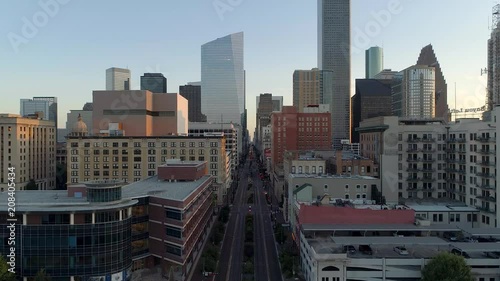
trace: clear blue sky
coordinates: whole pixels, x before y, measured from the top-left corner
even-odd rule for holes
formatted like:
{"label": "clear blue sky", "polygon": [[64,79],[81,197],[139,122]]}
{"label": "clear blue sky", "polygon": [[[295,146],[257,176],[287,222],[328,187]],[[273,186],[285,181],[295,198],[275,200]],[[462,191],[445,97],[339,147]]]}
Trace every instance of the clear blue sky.
{"label": "clear blue sky", "polygon": [[[92,90],[105,89],[105,69],[113,66],[130,68],[132,72],[132,88],[139,89],[139,76],[146,72],[162,72],[168,78],[168,92],[178,92],[178,85],[200,80],[200,45],[233,32],[245,31],[245,67],[247,75],[247,101],[249,129],[252,134],[255,123],[255,96],[265,92],[284,96],[285,105],[292,103],[292,74],[295,69],[310,69],[317,66],[317,5],[315,0],[190,0],[176,1],[154,0],[135,1],[115,0],[43,0],[39,1],[0,1],[0,95],[3,99],[0,105],[0,112],[19,113],[19,99],[37,96],[57,96],[59,100],[59,127],[64,127],[67,112],[71,109],[81,109],[84,103],[91,101]],[[421,48],[429,43],[433,44],[448,84],[450,108],[454,108],[454,83],[457,82],[457,107],[477,107],[485,104],[485,76],[481,78],[480,69],[487,66],[487,41],[490,32],[488,26],[494,0],[473,1],[467,0],[399,0],[401,13],[393,14],[387,23],[376,20],[372,13],[388,9],[389,0],[352,0],[352,27],[353,45],[360,52],[352,51],[352,80],[364,77],[364,49],[376,45],[384,47],[385,59],[384,67],[399,70],[415,64]],[[60,1],[57,11],[44,20],[42,3]],[[34,32],[23,35],[24,18],[33,23],[34,15],[39,27]],[[374,24],[380,27],[365,40],[357,40],[357,35]],[[220,17],[213,5],[237,3]],[[14,36],[23,36],[23,42],[17,37],[17,53],[11,42]]]}

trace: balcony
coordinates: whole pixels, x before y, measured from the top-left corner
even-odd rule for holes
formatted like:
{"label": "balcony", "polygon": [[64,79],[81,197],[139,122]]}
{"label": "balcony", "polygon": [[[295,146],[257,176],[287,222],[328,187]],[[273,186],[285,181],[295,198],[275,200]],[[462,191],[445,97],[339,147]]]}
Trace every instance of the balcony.
{"label": "balcony", "polygon": [[434,172],[437,170],[433,168],[424,168],[420,170],[423,172]]}
{"label": "balcony", "polygon": [[436,149],[422,149],[421,151],[425,153],[429,153],[436,152]]}
{"label": "balcony", "polygon": [[422,138],[421,141],[422,142],[428,143],[433,142],[437,141],[436,140],[435,138]]}
{"label": "balcony", "polygon": [[496,188],[497,187],[487,184],[482,185],[476,184],[476,187],[489,190],[495,190]]}
{"label": "balcony", "polygon": [[456,142],[461,143],[465,143],[466,141],[466,139],[464,138],[458,138],[457,137]]}
{"label": "balcony", "polygon": [[446,147],[445,152],[450,153],[454,153],[458,152],[458,150],[454,148],[447,148]]}
{"label": "balcony", "polygon": [[416,182],[420,181],[420,178],[416,177],[408,177],[406,180],[409,182]]}
{"label": "balcony", "polygon": [[420,162],[428,163],[432,163],[436,161],[436,159],[430,158],[422,158],[424,159],[419,159]]}
{"label": "balcony", "polygon": [[419,169],[415,167],[416,168],[413,167],[409,167],[411,168],[407,168],[406,171],[409,172],[419,172],[420,170]]}
{"label": "balcony", "polygon": [[425,188],[421,187],[413,188],[409,187],[405,190],[410,191],[418,191],[429,192],[433,192],[437,189],[435,188]]}
{"label": "balcony", "polygon": [[458,153],[465,153],[468,152],[464,149],[458,149]]}
{"label": "balcony", "polygon": [[466,174],[466,170],[458,170],[458,173],[464,175]]}
{"label": "balcony", "polygon": [[486,161],[485,161],[478,162],[479,165],[484,166],[493,166],[497,165],[493,162]]}
{"label": "balcony", "polygon": [[417,158],[407,158],[407,160],[405,161],[412,163],[418,162],[420,158],[415,159]]}
{"label": "balcony", "polygon": [[492,137],[485,137],[479,136],[481,137],[476,138],[476,140],[483,143],[494,142],[496,141],[496,139]]}
{"label": "balcony", "polygon": [[480,206],[476,206],[476,210],[477,209],[480,211],[486,212],[494,214],[496,213],[495,210],[490,210],[492,209],[484,207]]}
{"label": "balcony", "polygon": [[422,180],[424,182],[434,182],[436,179],[432,177],[423,177]]}
{"label": "balcony", "polygon": [[492,196],[477,196],[477,198],[482,200],[485,201],[492,202],[496,202],[496,198]]}
{"label": "balcony", "polygon": [[495,151],[494,150],[486,149],[481,149],[477,151],[479,152],[478,153],[486,155],[493,154],[495,154]]}
{"label": "balcony", "polygon": [[419,138],[408,138],[407,137],[406,142],[413,143],[419,142],[422,140]]}
{"label": "balcony", "polygon": [[408,152],[418,152],[421,150],[417,148],[409,148],[405,151]]}
{"label": "balcony", "polygon": [[485,178],[495,178],[497,177],[493,174],[485,173],[476,173],[476,177],[477,176]]}
{"label": "balcony", "polygon": [[446,167],[445,169],[444,167],[444,171],[450,173],[457,173],[459,170],[458,169]]}

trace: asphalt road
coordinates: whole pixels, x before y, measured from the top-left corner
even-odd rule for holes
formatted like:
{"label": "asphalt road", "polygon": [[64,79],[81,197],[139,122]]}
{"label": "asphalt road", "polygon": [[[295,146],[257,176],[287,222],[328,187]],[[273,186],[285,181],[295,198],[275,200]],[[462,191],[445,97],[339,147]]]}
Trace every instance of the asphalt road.
{"label": "asphalt road", "polygon": [[247,162],[244,167],[240,169],[240,181],[236,191],[229,221],[227,226],[225,239],[224,239],[219,262],[219,270],[215,280],[220,281],[237,281],[241,280],[243,260],[244,232],[245,216],[248,211],[248,206],[246,203],[246,195],[248,183],[248,176],[249,162]]}
{"label": "asphalt road", "polygon": [[255,204],[252,210],[254,218],[255,264],[255,281],[279,281],[283,280],[281,270],[279,264],[275,242],[274,233],[271,220],[271,211],[267,203],[263,184],[259,177],[259,173],[257,169],[257,164],[253,163],[251,171],[251,175],[253,183],[253,190],[255,194]]}

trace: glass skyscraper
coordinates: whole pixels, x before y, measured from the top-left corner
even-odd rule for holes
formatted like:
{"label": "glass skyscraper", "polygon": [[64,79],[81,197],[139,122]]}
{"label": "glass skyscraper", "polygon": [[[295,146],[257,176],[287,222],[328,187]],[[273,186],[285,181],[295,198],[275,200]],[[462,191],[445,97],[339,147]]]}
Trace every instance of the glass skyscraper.
{"label": "glass skyscraper", "polygon": [[350,48],[350,0],[318,0],[318,66],[320,70],[327,70],[333,72],[332,91],[324,89],[332,94],[330,98],[326,96],[322,98],[330,104],[331,112],[332,136],[334,148],[341,148],[341,140],[349,139],[350,135],[350,121],[351,71]]}
{"label": "glass skyscraper", "polygon": [[373,79],[376,74],[380,73],[383,69],[383,50],[381,47],[375,46],[376,47],[371,47],[365,51],[365,78],[368,79]]}
{"label": "glass skyscraper", "polygon": [[20,115],[25,116],[34,114],[37,112],[43,112],[43,120],[47,120],[55,122],[56,129],[58,124],[57,105],[57,97],[33,97],[33,99],[20,99]]}
{"label": "glass skyscraper", "polygon": [[240,124],[246,131],[245,102],[245,84],[244,61],[244,37],[243,32],[238,32],[215,40],[207,43],[201,46],[201,89],[202,111],[206,116],[208,122],[219,122]]}
{"label": "glass skyscraper", "polygon": [[145,73],[141,78],[140,83],[141,81],[141,90],[148,90],[154,93],[167,93],[167,80],[162,73]]}

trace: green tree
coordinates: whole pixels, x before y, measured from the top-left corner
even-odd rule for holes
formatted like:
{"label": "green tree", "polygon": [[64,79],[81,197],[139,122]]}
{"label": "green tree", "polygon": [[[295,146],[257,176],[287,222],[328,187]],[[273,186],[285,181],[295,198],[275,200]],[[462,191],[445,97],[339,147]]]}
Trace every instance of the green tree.
{"label": "green tree", "polygon": [[430,261],[426,265],[422,271],[422,281],[433,281],[437,280],[444,281],[472,281],[475,279],[472,277],[471,268],[467,264],[465,260],[462,256],[457,255],[446,252],[442,252],[436,256]]}
{"label": "green tree", "polygon": [[35,181],[32,179],[30,179],[30,180],[27,185],[26,184],[25,190],[38,190],[38,188]]}
{"label": "green tree", "polygon": [[35,277],[34,281],[50,281],[53,279],[48,275],[46,274],[45,269],[40,269]]}
{"label": "green tree", "polygon": [[7,264],[7,263],[5,258],[2,256],[0,256],[0,280],[5,281],[16,281],[16,276],[7,270],[11,267]]}

